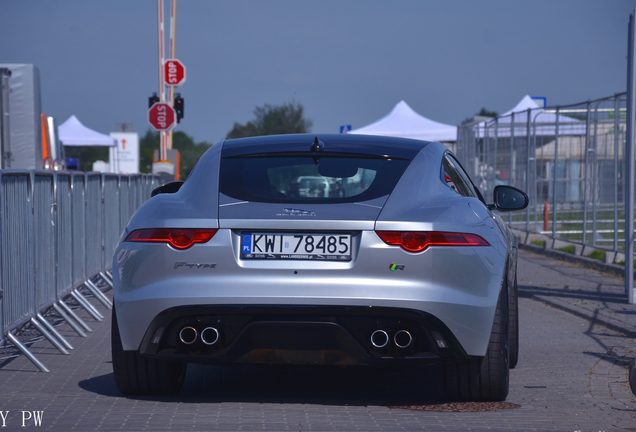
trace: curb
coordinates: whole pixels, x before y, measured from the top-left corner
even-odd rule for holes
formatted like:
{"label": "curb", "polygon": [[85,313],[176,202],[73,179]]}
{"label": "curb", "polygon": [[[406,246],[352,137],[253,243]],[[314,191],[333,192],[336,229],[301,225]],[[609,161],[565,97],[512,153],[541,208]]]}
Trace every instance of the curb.
{"label": "curb", "polygon": [[[583,265],[585,267],[608,273],[614,274],[618,276],[624,277],[625,273],[625,267],[615,264],[607,264],[601,261],[587,257],[575,255],[555,249],[547,249],[543,247],[531,244],[525,244],[520,242],[518,246],[521,249],[547,256],[571,263]],[[633,275],[636,279],[636,270]]]}

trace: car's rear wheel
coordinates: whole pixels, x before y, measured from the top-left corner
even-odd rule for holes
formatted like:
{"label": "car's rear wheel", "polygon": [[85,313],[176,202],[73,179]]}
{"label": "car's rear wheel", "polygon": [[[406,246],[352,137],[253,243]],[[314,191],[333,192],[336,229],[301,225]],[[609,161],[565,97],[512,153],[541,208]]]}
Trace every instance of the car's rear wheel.
{"label": "car's rear wheel", "polygon": [[489,401],[503,401],[507,397],[509,389],[509,365],[508,292],[505,288],[500,294],[497,306],[488,348],[485,357],[473,357],[468,361],[453,363],[444,364],[444,380],[447,397],[454,400]]}
{"label": "car's rear wheel", "polygon": [[184,381],[187,363],[171,362],[162,361],[142,356],[133,351],[123,351],[115,309],[113,308],[112,317],[111,340],[111,346],[113,370],[116,386],[123,395],[171,395],[180,393]]}
{"label": "car's rear wheel", "polygon": [[509,306],[509,336],[510,358],[509,366],[511,369],[517,366],[519,354],[519,325],[518,302],[518,295],[517,278],[515,274],[514,283],[510,291]]}

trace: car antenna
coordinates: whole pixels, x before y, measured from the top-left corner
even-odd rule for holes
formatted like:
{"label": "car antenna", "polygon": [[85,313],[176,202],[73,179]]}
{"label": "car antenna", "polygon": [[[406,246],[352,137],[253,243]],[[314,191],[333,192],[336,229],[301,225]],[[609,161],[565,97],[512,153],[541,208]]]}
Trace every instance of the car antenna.
{"label": "car antenna", "polygon": [[[310,147],[310,151],[313,152],[318,152],[323,151],[325,146],[323,142],[316,136],[314,141],[312,145]],[[320,161],[320,157],[316,156],[313,157],[316,167]]]}
{"label": "car antenna", "polygon": [[313,143],[310,148],[310,151],[314,152],[323,151],[325,146],[323,142],[318,139],[318,137],[315,137],[315,139]]}

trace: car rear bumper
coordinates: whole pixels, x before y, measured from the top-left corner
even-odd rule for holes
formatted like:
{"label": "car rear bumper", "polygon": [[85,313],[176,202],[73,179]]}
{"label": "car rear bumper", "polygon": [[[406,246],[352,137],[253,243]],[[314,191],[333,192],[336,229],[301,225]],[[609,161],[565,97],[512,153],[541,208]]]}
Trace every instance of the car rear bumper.
{"label": "car rear bumper", "polygon": [[361,232],[358,255],[350,262],[342,263],[291,261],[243,261],[238,258],[239,246],[235,245],[234,255],[225,253],[230,237],[229,231],[220,230],[209,243],[181,251],[175,251],[165,245],[140,245],[122,243],[114,256],[114,294],[123,348],[128,351],[139,350],[150,325],[165,310],[183,307],[218,307],[230,305],[252,306],[388,308],[419,311],[434,317],[445,325],[469,356],[484,356],[487,348],[498,298],[505,272],[501,251],[494,247],[478,248],[430,248],[418,254],[412,254],[385,244],[372,232]]}
{"label": "car rear bumper", "polygon": [[[321,309],[338,308],[345,311],[362,310],[369,312],[367,317],[374,317],[376,312],[385,308],[402,312],[393,315],[398,320],[413,314],[430,317],[428,321],[434,320],[438,323],[437,327],[447,329],[450,336],[443,339],[456,340],[460,350],[471,356],[483,356],[489,340],[498,292],[494,294],[491,305],[490,299],[473,296],[454,296],[451,290],[437,289],[438,295],[428,300],[417,300],[406,298],[380,298],[372,296],[365,298],[327,296],[323,297],[295,297],[239,296],[242,290],[238,287],[234,290],[235,296],[206,296],[193,286],[196,282],[184,281],[180,284],[163,287],[155,285],[151,287],[154,291],[154,298],[149,298],[136,292],[115,296],[115,301],[122,342],[124,350],[148,350],[143,341],[154,334],[156,323],[162,320],[164,315],[180,317],[176,311],[193,310],[188,313],[188,318],[201,316],[202,322],[208,323],[217,314],[216,310],[229,307],[248,309],[254,307],[274,307],[296,312],[276,312],[264,321],[271,322],[279,320],[278,315],[286,322],[300,322],[311,321],[312,314],[304,315],[313,308]],[[363,346],[368,335],[363,338],[358,337],[358,343]],[[315,322],[333,323],[334,321],[322,318]],[[372,326],[370,321],[364,330],[368,332]],[[167,329],[169,321],[160,325]],[[373,286],[370,285],[368,291],[373,292]],[[341,326],[339,318],[335,323]],[[342,327],[351,333],[347,326]],[[207,291],[214,289],[208,286]]]}
{"label": "car rear bumper", "polygon": [[156,317],[146,331],[139,350],[140,354],[173,361],[220,364],[236,363],[257,364],[272,364],[377,365],[399,363],[406,365],[437,363],[446,359],[468,358],[466,353],[447,327],[432,315],[415,310],[380,307],[243,305],[221,306],[189,306],[166,309]]}

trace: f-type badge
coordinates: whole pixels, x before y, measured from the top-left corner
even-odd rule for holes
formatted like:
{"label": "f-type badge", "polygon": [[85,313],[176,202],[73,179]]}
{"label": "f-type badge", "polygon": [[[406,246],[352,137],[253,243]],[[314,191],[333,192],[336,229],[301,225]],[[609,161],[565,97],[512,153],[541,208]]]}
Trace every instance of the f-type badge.
{"label": "f-type badge", "polygon": [[190,269],[194,269],[194,268],[198,269],[213,268],[217,267],[215,263],[192,263],[180,262],[176,262],[174,265],[174,269],[177,269],[181,267],[186,267]]}

